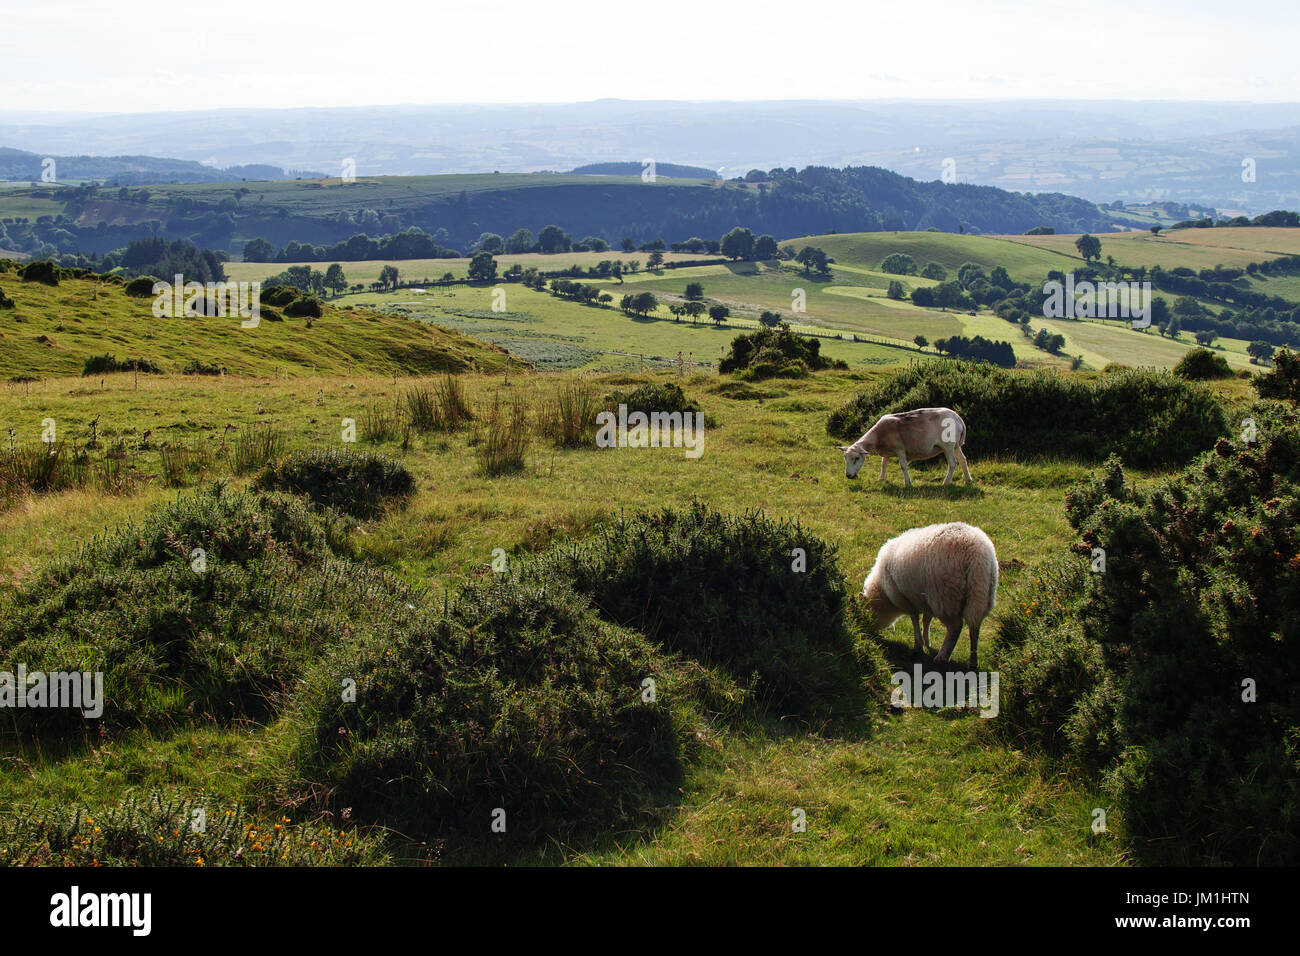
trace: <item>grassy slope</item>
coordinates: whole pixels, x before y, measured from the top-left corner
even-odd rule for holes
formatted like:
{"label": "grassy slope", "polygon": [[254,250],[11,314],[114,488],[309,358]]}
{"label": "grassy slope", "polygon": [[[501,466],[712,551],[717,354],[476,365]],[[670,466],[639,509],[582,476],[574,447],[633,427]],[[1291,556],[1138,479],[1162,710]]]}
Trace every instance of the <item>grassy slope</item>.
{"label": "grassy slope", "polygon": [[170,372],[178,372],[192,359],[224,365],[231,374],[260,375],[347,372],[349,358],[354,370],[381,374],[398,368],[420,370],[479,368],[490,370],[503,367],[509,358],[496,349],[450,331],[361,310],[351,311],[327,306],[325,315],[308,328],[303,318],[287,318],[279,323],[264,319],[255,329],[244,329],[237,318],[157,318],[152,315],[152,298],[130,298],[117,286],[85,280],[65,280],[56,287],[21,282],[14,273],[0,273],[0,287],[17,303],[14,310],[0,310],[0,378],[22,375],[50,376],[80,374],[86,357],[109,352],[121,359],[141,356],[152,360]]}
{"label": "grassy slope", "polygon": [[[1219,265],[1244,267],[1248,262],[1300,253],[1300,230],[1276,227],[1242,227],[1238,228],[1180,229],[1154,236],[1149,232],[1132,232],[1100,236],[1102,259],[1112,255],[1118,263],[1130,267],[1158,265],[1166,269],[1181,266],[1198,269]],[[1001,239],[1037,249],[1079,259],[1074,243],[1078,236],[1068,235],[1046,236],[1008,236]]]}
{"label": "grassy slope", "polygon": [[[840,547],[842,569],[851,582],[863,579],[881,542],[902,528],[961,517],[988,529],[1008,567],[1003,583],[1014,583],[1019,562],[1030,564],[1060,549],[1069,537],[1061,503],[1065,488],[1090,470],[1080,466],[974,461],[975,487],[942,491],[937,468],[918,466],[918,488],[904,491],[896,467],[883,484],[869,475],[850,483],[824,429],[825,414],[864,386],[862,376],[838,372],[803,382],[764,383],[762,401],[734,401],[716,393],[717,379],[698,375],[684,384],[719,420],[697,461],[676,450],[556,451],[536,443],[526,475],[492,480],[476,477],[466,434],[418,439],[403,457],[419,478],[419,491],[408,509],[356,537],[363,556],[434,588],[449,586],[488,563],[495,547],[520,555],[586,529],[618,509],[686,502],[693,494],[726,511],[758,506],[801,522]],[[1090,813],[1101,797],[995,739],[979,717],[916,713],[887,718],[875,735],[725,734],[709,741],[708,756],[691,772],[678,807],[656,831],[620,835],[604,845],[574,848],[578,862],[951,863],[1115,863],[1123,860],[1120,826],[1099,841],[1089,832]],[[409,382],[374,377],[210,380],[150,379],[133,392],[129,376],[108,376],[104,393],[85,389],[81,380],[54,380],[0,393],[0,427],[53,417],[78,438],[90,417],[101,415],[101,435],[124,438],[141,471],[153,470],[149,451],[134,451],[144,430],[216,446],[225,423],[274,422],[299,446],[336,444],[339,419],[400,393]],[[217,806],[257,796],[246,789],[275,752],[277,728],[222,731],[206,727],[156,739],[126,736],[73,759],[28,755],[24,774],[0,774],[0,805],[36,795],[67,799],[80,794],[107,803],[152,786],[206,787]],[[177,493],[153,488],[130,498],[104,498],[84,491],[29,499],[0,517],[0,588],[93,533]],[[466,376],[470,399],[481,407],[496,389],[525,397],[534,409],[566,380],[563,376],[511,375],[508,388],[500,376]],[[910,667],[910,636],[902,626],[891,634],[890,659]],[[808,812],[809,832],[795,838],[788,823],[793,806]],[[627,379],[607,376],[594,382],[601,393]],[[549,860],[569,856],[552,847]]]}

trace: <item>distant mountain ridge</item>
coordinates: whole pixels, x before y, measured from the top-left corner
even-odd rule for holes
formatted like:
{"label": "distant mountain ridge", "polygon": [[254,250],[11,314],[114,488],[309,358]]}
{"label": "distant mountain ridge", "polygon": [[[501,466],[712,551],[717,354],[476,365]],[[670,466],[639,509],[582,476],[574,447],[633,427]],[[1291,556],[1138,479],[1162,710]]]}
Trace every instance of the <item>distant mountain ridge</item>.
{"label": "distant mountain ridge", "polygon": [[360,234],[376,238],[416,230],[441,247],[464,250],[486,232],[507,237],[520,228],[536,233],[555,224],[575,241],[596,236],[617,247],[625,237],[638,245],[654,240],[716,239],[737,225],[778,238],[839,232],[934,230],[958,233],[1021,233],[1042,225],[1063,233],[1113,231],[1117,218],[1093,202],[1057,193],[1032,195],[961,183],[921,182],[876,167],[786,167],[761,180],[682,180],[656,174],[656,178],[561,174],[493,174],[417,177],[358,177],[354,182],[337,179],[109,189],[89,187],[0,189],[0,246],[35,255],[83,252],[105,253],[140,238],[187,239],[203,247],[241,252],[246,241],[259,237],[280,248],[292,241],[321,245],[342,242]]}
{"label": "distant mountain ridge", "polygon": [[[778,166],[881,166],[921,180],[937,179],[950,159],[957,181],[1023,191],[1054,190],[1102,202],[1166,201],[1261,212],[1292,207],[1300,178],[1300,105],[1284,103],[1069,100],[902,100],[636,101],[605,99],[567,104],[457,104],[298,109],[229,109],[164,113],[77,115],[0,110],[0,143],[21,149],[64,153],[165,155],[226,167],[258,162],[287,170],[311,169],[336,177],[349,159],[359,176],[452,174],[499,170],[503,174],[579,168],[651,157],[710,170],[728,178]],[[1243,159],[1256,159],[1258,175],[1253,182],[1241,178]]]}
{"label": "distant mountain ridge", "polygon": [[[641,176],[651,170],[651,162],[605,162],[585,165],[571,170],[571,174],[584,175]],[[653,162],[653,175],[674,178],[707,179],[722,178],[717,171],[706,167]]]}

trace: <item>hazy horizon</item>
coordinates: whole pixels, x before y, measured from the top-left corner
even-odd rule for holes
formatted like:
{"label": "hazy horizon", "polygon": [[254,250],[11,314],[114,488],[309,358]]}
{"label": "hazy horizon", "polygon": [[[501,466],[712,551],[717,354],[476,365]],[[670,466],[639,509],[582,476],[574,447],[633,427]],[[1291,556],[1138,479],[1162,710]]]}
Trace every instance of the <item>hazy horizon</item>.
{"label": "hazy horizon", "polygon": [[[899,100],[1091,100],[1284,103],[1296,100],[1297,78],[1291,46],[1300,17],[1293,4],[1269,0],[1250,5],[1249,14],[1206,0],[1141,4],[1098,0],[1083,19],[1077,5],[1050,0],[1031,7],[1000,0],[975,7],[949,0],[902,8],[831,0],[810,16],[728,4],[709,6],[666,0],[647,8],[574,0],[560,17],[494,0],[472,6],[423,9],[395,0],[374,0],[362,9],[342,0],[326,0],[304,13],[248,0],[228,0],[214,26],[123,32],[123,24],[148,24],[154,7],[142,0],[93,7],[80,0],[52,0],[39,6],[8,10],[0,51],[6,63],[4,102],[39,103],[46,112],[132,113],[223,108],[307,108],[430,103],[464,105],[583,102],[599,97],[642,101]],[[1249,50],[1249,69],[1244,70],[1234,46]]]}

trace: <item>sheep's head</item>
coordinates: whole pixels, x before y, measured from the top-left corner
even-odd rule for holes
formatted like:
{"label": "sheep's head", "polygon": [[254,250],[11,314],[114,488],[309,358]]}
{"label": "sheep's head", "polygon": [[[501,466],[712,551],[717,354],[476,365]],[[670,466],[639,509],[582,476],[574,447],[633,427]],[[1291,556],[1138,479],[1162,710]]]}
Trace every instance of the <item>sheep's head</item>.
{"label": "sheep's head", "polygon": [[855,478],[866,460],[866,453],[859,445],[852,446],[838,446],[844,456],[846,477],[850,479]]}
{"label": "sheep's head", "polygon": [[879,582],[874,569],[873,573],[868,576],[864,583],[863,592],[861,596],[866,602],[876,627],[880,629],[886,628],[901,616],[901,612],[890,602]]}

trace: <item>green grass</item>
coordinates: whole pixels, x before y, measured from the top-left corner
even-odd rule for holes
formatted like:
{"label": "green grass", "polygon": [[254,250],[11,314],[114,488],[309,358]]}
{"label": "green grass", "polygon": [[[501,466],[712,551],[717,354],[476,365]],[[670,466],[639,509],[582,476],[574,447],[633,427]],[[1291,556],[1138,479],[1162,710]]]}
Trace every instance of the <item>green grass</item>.
{"label": "green grass", "polygon": [[[153,319],[148,300],[130,300],[114,287],[70,280],[53,289],[21,283],[11,274],[0,281],[19,308],[0,314],[0,373],[42,379],[0,389],[0,439],[35,444],[45,418],[55,418],[61,439],[81,445],[95,428],[98,458],[117,447],[140,479],[126,495],[81,488],[12,500],[0,514],[0,591],[12,589],[79,544],[215,477],[243,486],[251,478],[232,476],[228,450],[239,434],[259,424],[280,435],[288,451],[342,449],[342,421],[397,404],[444,366],[479,369],[459,376],[469,410],[480,420],[498,401],[527,408],[531,433],[520,472],[490,478],[477,467],[475,429],[404,433],[359,448],[401,460],[415,478],[415,491],[403,511],[378,516],[351,535],[356,555],[438,595],[486,572],[499,548],[510,561],[590,532],[618,512],[691,499],[729,513],[760,506],[773,516],[791,518],[839,549],[841,570],[856,591],[884,541],[906,528],[959,518],[984,528],[998,547],[1004,589],[1072,540],[1063,509],[1064,492],[1092,469],[1067,463],[974,459],[975,485],[941,489],[942,467],[914,465],[915,489],[904,489],[896,465],[882,483],[870,467],[851,483],[825,426],[826,416],[916,350],[823,338],[823,353],[850,362],[851,370],[742,386],[702,372],[675,375],[675,358],[714,363],[740,329],[672,321],[665,309],[645,320],[508,285],[506,313],[492,312],[491,288],[462,286],[341,297],[310,330],[298,319],[242,331],[236,322]],[[1091,834],[1091,810],[1107,804],[1095,785],[1000,740],[977,715],[881,711],[859,726],[796,730],[762,720],[706,730],[677,799],[638,824],[599,839],[526,851],[469,850],[447,862],[622,864],[696,863],[946,865],[1127,863],[1122,817],[1110,811],[1108,835]],[[809,325],[901,338],[980,334],[1010,341],[1027,363],[1064,364],[1030,347],[1015,327],[984,310],[973,317],[886,300],[879,260],[897,250],[954,270],[966,260],[1005,266],[1017,277],[1041,279],[1047,268],[1069,268],[1066,256],[1016,241],[925,233],[814,237],[838,260],[828,282],[754,262],[642,274],[598,285],[616,295],[648,288],[666,304],[690,281],[702,281],[707,298],[730,305],[736,323],[752,323],[763,309],[790,313],[792,290],[805,289],[808,309],[789,316]],[[32,801],[110,807],[154,789],[198,794],[216,808],[251,807],[262,824],[279,819],[278,775],[295,729],[280,718],[273,723],[126,732],[83,748],[14,748],[0,757],[0,808]],[[598,399],[646,380],[679,382],[714,420],[698,460],[673,449],[556,448],[543,432],[542,410],[581,379]],[[1035,320],[1031,324],[1060,330],[1094,368],[1112,361],[1172,366],[1190,346],[1105,323]],[[169,374],[78,377],[84,357],[105,352],[157,360]],[[182,488],[163,488],[161,442],[207,451],[208,474],[181,476]],[[911,666],[911,634],[905,621],[884,635],[892,666]],[[528,372],[483,341],[582,375]],[[398,860],[427,859],[433,851],[377,834],[384,852]],[[175,374],[191,358],[227,365],[224,378]],[[1246,382],[1235,378],[1210,387],[1233,405],[1245,398]],[[1243,343],[1229,341],[1222,355],[1244,366]],[[794,809],[806,812],[807,833],[790,830]],[[645,258],[644,254],[601,253],[586,258]],[[997,611],[984,636],[997,643]]]}
{"label": "green grass", "polygon": [[[826,414],[862,387],[861,373],[827,373],[799,383],[763,383],[764,400],[727,398],[715,378],[698,374],[682,384],[719,422],[706,435],[704,456],[690,461],[678,450],[560,450],[535,437],[521,475],[491,479],[477,474],[470,432],[415,437],[406,450],[391,442],[375,449],[404,460],[418,487],[405,511],[372,524],[353,540],[360,557],[437,591],[480,572],[498,547],[517,557],[590,530],[605,515],[695,496],[726,512],[759,505],[774,515],[794,517],[838,547],[850,583],[863,579],[881,542],[902,528],[961,516],[987,529],[1009,566],[1004,581],[1063,546],[1068,536],[1061,503],[1065,488],[1088,472],[1076,466],[974,460],[975,487],[940,490],[938,469],[917,467],[918,488],[904,491],[896,470],[884,484],[868,476],[850,483],[824,426]],[[681,804],[644,829],[611,835],[609,841],[545,850],[546,862],[941,863],[1116,863],[1124,861],[1123,844],[1110,836],[1098,843],[1085,826],[1097,799],[1087,787],[998,743],[977,717],[910,714],[885,718],[874,731],[784,735],[762,725],[715,735],[684,783]],[[102,435],[137,437],[147,428],[217,444],[224,424],[274,423],[291,448],[339,448],[338,420],[376,401],[392,401],[416,383],[408,379],[355,378],[152,380],[137,393],[120,380],[101,393],[71,378],[0,392],[0,429],[49,415],[76,433],[97,414]],[[0,803],[77,798],[105,807],[155,786],[203,787],[219,807],[247,801],[274,807],[268,784],[285,727],[275,724],[222,731],[183,727],[160,737],[130,731],[88,752],[24,752],[14,765],[23,772],[0,775]],[[83,491],[22,499],[0,517],[0,588],[27,579],[42,562],[176,494],[147,484],[135,496],[106,498]],[[469,404],[481,413],[497,394],[539,410],[567,377],[514,374],[464,377]],[[591,381],[599,394],[628,385],[627,376],[605,375]],[[809,831],[794,838],[788,824],[794,806],[807,811]],[[892,634],[890,655],[905,664],[911,636]],[[414,852],[398,843],[389,848],[398,858]]]}
{"label": "green grass", "polygon": [[[64,280],[56,287],[21,282],[14,273],[0,272],[0,285],[17,307],[0,311],[0,377],[7,379],[16,375],[55,376],[79,374],[87,357],[108,352],[122,359],[143,356],[162,366],[166,372],[179,373],[191,359],[224,366],[229,374],[262,376],[367,372],[378,375],[398,368],[427,371],[504,368],[509,360],[501,351],[451,332],[394,317],[330,307],[310,327],[299,317],[276,322],[264,317],[256,328],[243,329],[239,318],[156,318],[152,313],[153,298],[130,298],[116,285],[85,280]],[[100,382],[96,375],[85,382],[87,388]]]}

